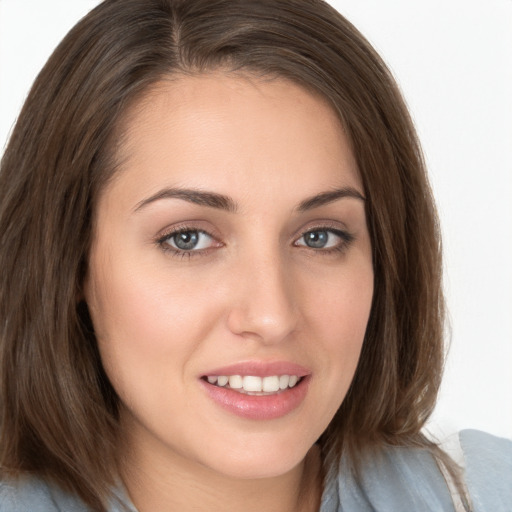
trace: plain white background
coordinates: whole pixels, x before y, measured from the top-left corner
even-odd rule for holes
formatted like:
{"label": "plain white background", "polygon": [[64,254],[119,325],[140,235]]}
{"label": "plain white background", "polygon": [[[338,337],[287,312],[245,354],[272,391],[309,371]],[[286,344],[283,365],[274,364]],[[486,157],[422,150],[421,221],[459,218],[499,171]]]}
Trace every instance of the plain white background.
{"label": "plain white background", "polygon": [[[398,81],[412,112],[424,149],[441,217],[444,239],[446,291],[450,316],[452,343],[439,403],[428,428],[441,437],[463,428],[475,428],[512,438],[512,0],[433,0],[426,2],[367,0],[331,0],[332,4],[361,30],[385,59]],[[76,21],[99,2],[95,0],[0,0],[0,147],[1,151],[31,83],[55,46]]]}

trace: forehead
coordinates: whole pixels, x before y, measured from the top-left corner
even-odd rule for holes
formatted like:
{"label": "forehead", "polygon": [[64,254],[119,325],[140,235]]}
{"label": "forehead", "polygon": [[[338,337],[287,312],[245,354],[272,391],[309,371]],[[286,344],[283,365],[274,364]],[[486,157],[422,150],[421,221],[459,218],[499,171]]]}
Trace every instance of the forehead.
{"label": "forehead", "polygon": [[315,181],[322,181],[321,189],[351,185],[362,189],[357,169],[349,143],[337,114],[325,99],[288,80],[280,78],[267,79],[216,72],[202,75],[170,77],[157,83],[127,112],[122,127],[123,135],[118,157],[120,164],[119,180],[128,175],[136,188],[149,190],[153,177],[155,187],[166,181],[167,186],[189,186],[215,190],[232,189],[238,179],[245,190],[260,190],[262,181],[282,188],[287,186],[292,177],[298,189],[302,183],[305,188],[315,187]]}

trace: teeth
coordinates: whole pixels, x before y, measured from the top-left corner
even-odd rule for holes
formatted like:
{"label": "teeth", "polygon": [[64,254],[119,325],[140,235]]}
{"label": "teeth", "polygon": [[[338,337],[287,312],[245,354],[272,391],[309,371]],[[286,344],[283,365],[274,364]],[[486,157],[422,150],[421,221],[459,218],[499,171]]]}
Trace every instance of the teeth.
{"label": "teeth", "polygon": [[262,380],[260,377],[250,376],[244,376],[243,379],[243,387],[244,391],[253,392],[261,392],[262,390]]}
{"label": "teeth", "polygon": [[275,393],[281,390],[294,387],[300,379],[297,375],[281,375],[261,377],[255,376],[247,376],[233,375],[231,376],[207,376],[208,383],[221,387],[225,387],[229,384],[230,389],[240,390],[241,392],[254,393]]}
{"label": "teeth", "polygon": [[276,392],[280,389],[279,386],[279,377],[277,376],[267,376],[269,377],[264,377],[262,380],[262,385],[263,389],[261,389],[265,392]]}
{"label": "teeth", "polygon": [[229,379],[228,378],[227,376],[219,376],[217,379],[217,385],[222,387],[226,385],[227,384]]}
{"label": "teeth", "polygon": [[290,377],[287,375],[283,375],[279,377],[279,386],[281,390],[283,390],[287,388],[289,384]]}
{"label": "teeth", "polygon": [[243,381],[242,377],[238,375],[234,375],[229,377],[229,384],[230,388],[235,389],[241,389],[243,386]]}

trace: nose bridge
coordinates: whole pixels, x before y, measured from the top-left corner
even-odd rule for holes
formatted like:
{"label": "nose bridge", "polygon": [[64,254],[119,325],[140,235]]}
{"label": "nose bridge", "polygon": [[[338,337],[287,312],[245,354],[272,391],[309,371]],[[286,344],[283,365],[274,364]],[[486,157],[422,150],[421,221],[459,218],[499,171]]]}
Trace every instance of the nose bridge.
{"label": "nose bridge", "polygon": [[295,329],[297,321],[297,310],[293,282],[290,268],[277,244],[264,246],[240,256],[234,277],[237,281],[237,289],[229,315],[229,328],[237,334],[257,338],[264,343],[274,343],[283,340]]}

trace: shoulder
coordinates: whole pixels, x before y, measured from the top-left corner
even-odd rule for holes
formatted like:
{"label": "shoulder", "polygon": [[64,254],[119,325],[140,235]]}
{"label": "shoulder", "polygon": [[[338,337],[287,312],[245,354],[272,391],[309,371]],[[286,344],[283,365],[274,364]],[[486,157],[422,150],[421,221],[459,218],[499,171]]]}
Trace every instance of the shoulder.
{"label": "shoulder", "polygon": [[66,510],[66,512],[87,512],[88,510],[83,503],[68,494],[36,477],[28,476],[23,476],[16,479],[4,479],[0,481],[0,512],[49,512]]}
{"label": "shoulder", "polygon": [[357,478],[348,460],[343,457],[339,467],[328,470],[322,504],[321,512],[350,512],[356,510],[360,512],[429,512],[433,510],[441,512],[453,512],[452,499],[447,485],[434,457],[425,449],[397,447],[387,447],[379,452],[367,457],[362,461],[359,474]]}
{"label": "shoulder", "polygon": [[491,510],[495,512],[504,512],[510,508],[512,501],[512,440],[497,437],[475,430],[465,430],[460,432],[459,438],[464,458],[463,464],[465,469],[465,480],[473,504],[474,512],[482,512]]}
{"label": "shoulder", "polygon": [[[15,479],[0,479],[0,512],[86,512],[91,512],[89,508],[77,497],[64,491],[60,488],[34,476],[25,475]],[[123,486],[120,484],[112,490],[112,495],[107,506],[108,512],[138,512],[130,501]]]}
{"label": "shoulder", "polygon": [[[454,511],[454,504],[448,485],[436,460],[428,450],[419,448],[387,447],[378,454],[368,458],[362,463],[359,478],[356,478],[347,460],[342,459],[339,467],[328,470],[321,512],[347,512],[355,510],[359,512],[407,512]],[[459,436],[464,458],[465,480],[474,508],[474,512],[504,512],[512,501],[512,442],[475,431],[462,431]]]}

